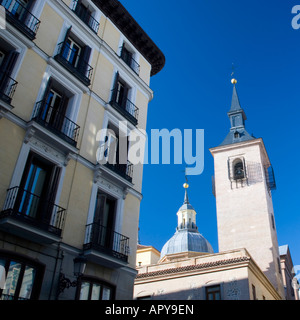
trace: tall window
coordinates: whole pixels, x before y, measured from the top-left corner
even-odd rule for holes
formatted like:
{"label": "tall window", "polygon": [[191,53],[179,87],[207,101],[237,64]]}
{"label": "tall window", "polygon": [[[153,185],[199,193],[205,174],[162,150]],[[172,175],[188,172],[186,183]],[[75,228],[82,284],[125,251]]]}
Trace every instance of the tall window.
{"label": "tall window", "polygon": [[58,50],[57,54],[54,58],[67,68],[71,73],[85,84],[90,85],[93,68],[89,65],[89,61],[92,49],[88,46],[83,43],[72,31],[72,26],[66,32],[64,40],[58,46]]}
{"label": "tall window", "polygon": [[252,294],[253,300],[257,300],[256,292],[256,288],[252,283]]}
{"label": "tall window", "polygon": [[81,282],[79,294],[77,292],[78,299],[81,300],[113,300],[114,298],[114,293],[115,289],[114,286],[100,280],[89,278],[83,278]]}
{"label": "tall window", "polygon": [[76,123],[70,119],[68,115],[71,114],[72,108],[71,99],[74,95],[54,79],[50,78],[44,93],[43,99],[36,103],[32,118],[33,119],[41,124],[51,131],[58,135],[65,140],[74,145],[75,145],[78,139],[80,127]]}
{"label": "tall window", "polygon": [[129,92],[130,88],[123,79],[120,78],[118,73],[117,73],[115,81],[115,83],[113,91],[113,101],[119,105],[119,106],[124,108],[126,109],[128,97]]}
{"label": "tall window", "polygon": [[116,127],[109,123],[107,129],[106,133],[103,139],[100,143],[100,147],[97,156],[97,161],[100,163],[105,165],[109,168],[128,180],[132,180],[132,164],[129,163],[128,158],[128,136],[124,133],[120,131]]}
{"label": "tall window", "polygon": [[215,286],[210,286],[205,288],[206,292],[206,300],[221,300],[221,296],[220,285],[213,285]]}
{"label": "tall window", "polygon": [[51,218],[53,208],[50,204],[54,204],[60,171],[60,169],[48,161],[30,152],[23,174],[16,204],[18,207],[18,212],[29,217],[45,222],[49,222]]}
{"label": "tall window", "polygon": [[0,250],[0,300],[23,300],[36,299],[38,298],[41,285],[41,281],[43,276],[44,268],[43,266],[35,262],[27,260],[21,257],[11,255],[6,253],[2,254]]}
{"label": "tall window", "polygon": [[16,85],[16,81],[12,77],[13,72],[19,56],[19,54],[14,47],[7,43],[2,39],[0,39],[0,98],[5,99],[9,104],[13,95]]}

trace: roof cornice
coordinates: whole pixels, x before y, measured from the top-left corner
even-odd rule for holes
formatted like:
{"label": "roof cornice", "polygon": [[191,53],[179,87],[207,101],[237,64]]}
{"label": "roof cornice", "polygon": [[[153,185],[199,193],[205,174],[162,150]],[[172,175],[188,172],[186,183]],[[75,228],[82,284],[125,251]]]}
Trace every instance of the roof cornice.
{"label": "roof cornice", "polygon": [[118,0],[92,0],[99,8],[103,13],[109,17],[112,21],[120,30],[131,42],[136,48],[147,60],[152,66],[151,77],[161,71],[165,64],[165,56],[161,51],[141,27],[125,8]]}

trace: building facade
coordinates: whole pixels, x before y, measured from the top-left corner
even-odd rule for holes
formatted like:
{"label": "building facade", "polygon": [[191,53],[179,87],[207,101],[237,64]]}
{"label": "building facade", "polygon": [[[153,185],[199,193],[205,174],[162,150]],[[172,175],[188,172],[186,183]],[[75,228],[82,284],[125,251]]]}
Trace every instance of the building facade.
{"label": "building facade", "polygon": [[0,29],[0,248],[0,299],[132,299],[135,270],[143,164],[133,164],[127,159],[131,133],[143,137],[146,127],[148,104],[153,99],[153,92],[149,86],[150,78],[163,68],[165,61],[164,55],[118,0],[0,0],[6,12],[6,29]]}

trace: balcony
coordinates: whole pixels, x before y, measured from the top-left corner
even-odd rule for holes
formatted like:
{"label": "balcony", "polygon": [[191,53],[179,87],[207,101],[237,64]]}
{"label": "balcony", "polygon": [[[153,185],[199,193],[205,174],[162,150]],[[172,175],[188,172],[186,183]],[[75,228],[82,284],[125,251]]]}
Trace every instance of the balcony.
{"label": "balcony", "polygon": [[19,187],[15,187],[8,189],[6,199],[3,210],[0,213],[0,229],[26,239],[39,243],[52,243],[60,240],[62,231],[64,224],[66,213],[65,209],[45,199]]}
{"label": "balcony", "polygon": [[95,262],[102,263],[108,266],[124,266],[124,263],[127,263],[128,259],[129,243],[129,238],[108,228],[103,226],[96,223],[92,223],[86,226],[86,239],[85,243],[83,247],[84,253],[90,260]]}
{"label": "balcony", "polygon": [[116,173],[120,176],[127,180],[127,181],[132,182],[133,174],[133,164],[129,161],[127,161],[127,164],[120,164],[118,163],[112,164],[108,162],[104,163],[105,167],[106,167]]}
{"label": "balcony", "polygon": [[44,100],[43,100],[36,103],[33,114],[32,119],[33,120],[49,130],[73,146],[76,147],[78,139],[80,127],[78,125],[63,114],[58,112],[52,107]]}
{"label": "balcony", "polygon": [[119,112],[129,121],[136,126],[138,122],[138,116],[139,110],[130,100],[126,98],[121,100],[121,102],[118,98],[120,94],[120,90],[115,89],[113,90],[112,91],[112,98],[110,102],[111,107],[112,106]]}
{"label": "balcony", "polygon": [[132,56],[127,49],[123,46],[120,56],[120,58],[135,72],[138,76],[140,72],[140,66],[132,57]]}
{"label": "balcony", "polygon": [[54,58],[57,61],[61,64],[67,69],[77,78],[87,86],[90,86],[93,70],[93,68],[84,60],[82,56],[78,55],[79,54],[66,43],[62,42],[58,44],[58,48],[57,53]]}
{"label": "balcony", "polygon": [[88,26],[91,30],[97,34],[99,29],[100,24],[94,19],[89,11],[84,7],[80,5],[78,5],[78,0],[73,0],[73,2],[72,11]]}
{"label": "balcony", "polygon": [[4,72],[0,72],[0,99],[1,99],[7,103],[10,104],[14,94],[17,86],[17,82],[6,73]]}
{"label": "balcony", "polygon": [[35,17],[26,7],[21,1],[15,0],[0,0],[0,4],[6,9],[6,17],[8,21],[24,34],[31,40],[34,40],[37,32],[40,25],[40,20]]}

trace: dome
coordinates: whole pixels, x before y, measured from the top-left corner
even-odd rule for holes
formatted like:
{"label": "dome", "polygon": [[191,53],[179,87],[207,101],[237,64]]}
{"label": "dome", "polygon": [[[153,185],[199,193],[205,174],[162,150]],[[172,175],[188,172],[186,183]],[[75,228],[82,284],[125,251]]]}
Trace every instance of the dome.
{"label": "dome", "polygon": [[194,252],[205,253],[214,253],[211,245],[199,232],[195,231],[190,231],[187,229],[182,230],[177,230],[173,237],[166,242],[162,249],[160,258],[162,259],[165,255],[186,252],[190,251]]}
{"label": "dome", "polygon": [[166,255],[180,253],[187,253],[191,252],[202,253],[214,253],[211,244],[199,233],[198,228],[196,224],[196,212],[192,205],[190,204],[187,192],[188,184],[186,183],[184,184],[185,192],[184,203],[179,209],[177,213],[178,221],[178,225],[175,234],[166,242],[161,251],[160,259],[164,258]]}

